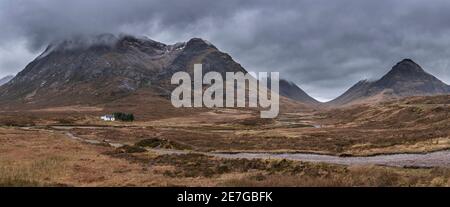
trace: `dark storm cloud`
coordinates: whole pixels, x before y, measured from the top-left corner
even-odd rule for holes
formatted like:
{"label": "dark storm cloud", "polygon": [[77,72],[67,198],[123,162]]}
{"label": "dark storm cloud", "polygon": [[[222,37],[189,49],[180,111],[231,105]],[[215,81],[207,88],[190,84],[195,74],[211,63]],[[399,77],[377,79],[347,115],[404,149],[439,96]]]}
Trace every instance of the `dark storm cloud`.
{"label": "dark storm cloud", "polygon": [[[450,12],[450,2],[442,0],[383,0],[379,1],[363,0],[287,0],[283,1],[261,0],[234,0],[220,1],[202,0],[156,1],[134,0],[75,1],[45,0],[28,1],[18,0],[2,0],[0,4],[0,25],[3,31],[0,36],[0,75],[20,70],[29,59],[51,41],[76,34],[129,33],[148,36],[153,39],[169,43],[184,41],[194,36],[208,39],[221,49],[229,53],[249,71],[280,71],[282,76],[295,82],[315,97],[323,99],[330,99],[337,96],[360,79],[373,79],[378,78],[403,58],[412,58],[430,72],[450,84]],[[16,53],[6,55],[10,50]],[[29,48],[28,52],[22,48]]]}

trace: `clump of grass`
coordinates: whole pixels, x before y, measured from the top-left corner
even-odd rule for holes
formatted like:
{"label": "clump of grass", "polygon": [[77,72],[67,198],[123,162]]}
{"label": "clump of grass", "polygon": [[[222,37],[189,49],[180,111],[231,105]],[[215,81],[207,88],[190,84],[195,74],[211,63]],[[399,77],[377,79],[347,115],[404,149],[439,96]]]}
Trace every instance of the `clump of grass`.
{"label": "clump of grass", "polygon": [[192,148],[190,147],[185,145],[177,142],[166,139],[160,138],[150,138],[148,139],[144,139],[136,143],[135,142],[135,146],[145,148],[161,148],[168,149],[187,150]]}
{"label": "clump of grass", "polygon": [[140,141],[136,143],[135,142],[135,146],[144,147],[155,148],[161,146],[163,144],[165,144],[165,141],[162,140],[157,138],[148,138],[150,139],[145,139]]}
{"label": "clump of grass", "polygon": [[0,120],[0,126],[18,127],[24,127],[35,126],[35,122],[31,119],[27,118],[22,118],[12,117],[8,118],[6,117]]}
{"label": "clump of grass", "polygon": [[60,118],[56,120],[58,123],[58,124],[65,125],[69,125],[74,124],[76,123],[76,119],[70,118]]}
{"label": "clump of grass", "polygon": [[436,113],[447,112],[447,113],[450,112],[450,108],[448,107],[439,106],[432,109],[432,111]]}
{"label": "clump of grass", "polygon": [[142,147],[136,146],[124,145],[124,146],[117,148],[116,151],[118,153],[140,153],[148,151],[146,150]]}
{"label": "clump of grass", "polygon": [[241,120],[237,123],[246,126],[261,126],[275,123],[273,119],[264,119],[257,117],[251,117],[253,118],[249,118],[242,120]]}

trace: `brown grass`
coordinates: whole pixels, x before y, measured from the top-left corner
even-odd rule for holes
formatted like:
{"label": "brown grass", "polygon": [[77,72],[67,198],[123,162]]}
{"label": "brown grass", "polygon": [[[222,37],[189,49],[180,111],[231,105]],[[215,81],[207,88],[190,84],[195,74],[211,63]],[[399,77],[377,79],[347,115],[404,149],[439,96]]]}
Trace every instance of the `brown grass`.
{"label": "brown grass", "polygon": [[408,187],[414,186],[418,187],[423,186],[446,187],[450,187],[450,170],[441,168],[429,169],[409,169],[393,168],[370,166],[357,166],[353,167],[342,167],[341,171],[318,171],[318,174],[310,174],[302,173],[294,175],[276,174],[259,174],[239,179],[234,179],[223,183],[220,185],[227,186],[250,187],[273,187],[275,186],[282,187],[355,187],[359,186],[364,187],[393,187],[397,186]]}
{"label": "brown grass", "polygon": [[199,154],[171,155],[160,155],[149,152],[135,152],[131,154],[126,151],[118,153],[109,147],[83,144],[74,140],[70,140],[61,133],[42,130],[31,131],[12,128],[0,128],[0,186],[449,186],[450,169],[406,169],[370,166],[348,167],[335,165],[307,163],[284,160],[219,159]]}
{"label": "brown grass", "polygon": [[52,156],[54,157],[41,158],[28,163],[2,161],[0,164],[0,186],[8,187],[9,186],[53,186],[58,185],[50,182],[51,177],[59,176],[63,175],[64,171],[67,170],[64,162],[66,158],[58,156]]}
{"label": "brown grass", "polygon": [[[384,153],[413,152],[425,152],[450,148],[450,109],[446,97],[426,100],[417,98],[381,104],[374,106],[363,106],[329,111],[321,113],[300,113],[282,114],[275,120],[260,120],[258,114],[251,111],[240,111],[235,109],[203,111],[177,114],[182,117],[173,118],[179,111],[171,112],[169,116],[159,116],[166,111],[145,114],[144,118],[132,123],[103,122],[98,119],[98,115],[105,112],[72,112],[68,113],[51,111],[18,112],[0,113],[0,186],[58,186],[62,185],[77,186],[449,186],[449,169],[438,168],[430,169],[409,169],[368,166],[349,167],[333,165],[304,163],[282,160],[233,160],[213,158],[199,154],[173,155],[159,155],[142,149],[149,148],[187,149],[198,151],[269,151],[274,152],[289,151],[316,152],[334,154],[369,155]],[[69,132],[82,138],[126,144],[127,146],[117,149],[106,146],[95,146],[68,139],[64,132]],[[52,125],[79,126],[95,126],[95,128],[54,129]],[[130,103],[114,103],[116,107],[128,108]],[[313,128],[314,124],[321,124],[323,128]],[[132,110],[145,110],[138,107]]]}
{"label": "brown grass", "polygon": [[[259,187],[263,186],[267,187],[274,186],[297,187],[319,187],[358,186],[382,187],[401,186],[450,186],[450,169],[444,168],[420,169],[415,169],[375,166],[346,166],[316,163],[309,163],[285,160],[233,159],[220,159],[199,154],[165,155],[149,155],[144,153],[140,155],[113,155],[116,157],[124,158],[132,162],[140,163],[144,166],[152,166],[163,170],[158,172],[169,178],[187,178],[223,180],[216,185],[219,186]],[[245,175],[241,176],[228,176],[229,175]],[[226,180],[220,178],[227,177]]]}

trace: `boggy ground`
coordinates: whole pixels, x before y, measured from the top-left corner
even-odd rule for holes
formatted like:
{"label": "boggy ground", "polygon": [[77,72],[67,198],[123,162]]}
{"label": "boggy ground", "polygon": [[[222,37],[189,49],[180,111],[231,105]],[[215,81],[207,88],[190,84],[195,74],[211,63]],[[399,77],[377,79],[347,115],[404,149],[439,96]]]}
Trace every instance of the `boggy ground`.
{"label": "boggy ground", "polygon": [[[233,109],[220,109],[168,117],[139,120],[132,123],[99,121],[98,114],[104,113],[99,109],[88,107],[67,107],[62,110],[43,110],[0,113],[0,186],[43,186],[47,185],[92,186],[253,186],[449,186],[449,167],[420,169],[398,168],[378,166],[349,166],[281,160],[239,159],[224,159],[197,153],[206,152],[308,152],[337,155],[356,156],[396,153],[422,153],[450,148],[450,109],[448,96],[427,98],[412,98],[384,104],[304,112],[283,113],[275,120],[258,119],[258,112]],[[146,147],[185,150],[187,154],[161,154],[141,149]],[[96,140],[99,144],[85,143],[70,138],[68,134],[85,139]],[[120,149],[107,143],[120,143]]]}
{"label": "boggy ground", "polygon": [[316,164],[283,160],[274,160],[220,159],[195,153],[181,154],[169,154],[161,155],[150,152],[134,152],[103,145],[95,145],[82,143],[76,140],[67,139],[64,134],[50,131],[18,130],[18,129],[2,127],[0,131],[0,186],[450,186],[450,170],[446,168],[413,169],[395,168],[376,166],[344,166],[325,164]]}
{"label": "boggy ground", "polygon": [[362,106],[346,109],[332,110],[325,112],[309,112],[283,113],[275,120],[259,119],[258,114],[250,111],[240,111],[232,109],[225,109],[199,113],[191,115],[131,123],[102,123],[93,119],[77,122],[81,125],[106,125],[110,127],[83,128],[70,126],[65,129],[78,136],[101,140],[105,139],[132,144],[146,138],[157,138],[170,140],[190,146],[193,150],[205,152],[310,152],[323,154],[367,156],[380,154],[403,153],[421,153],[442,150],[450,148],[450,106],[446,104],[418,104],[398,102],[374,106]]}

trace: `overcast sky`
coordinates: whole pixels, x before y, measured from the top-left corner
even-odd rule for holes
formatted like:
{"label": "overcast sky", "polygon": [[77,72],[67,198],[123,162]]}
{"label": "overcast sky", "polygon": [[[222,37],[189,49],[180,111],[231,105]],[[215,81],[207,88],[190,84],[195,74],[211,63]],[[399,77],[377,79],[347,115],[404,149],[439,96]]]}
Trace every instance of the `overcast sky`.
{"label": "overcast sky", "polygon": [[200,37],[208,40],[223,51],[228,53],[249,71],[279,71],[282,76],[296,83],[312,96],[322,101],[333,99],[361,79],[377,79],[384,74],[397,62],[405,58],[412,58],[425,69],[448,84],[450,83],[450,0],[304,0],[228,0],[224,1],[208,0],[77,0],[0,0],[0,76],[17,73],[39,54],[50,41],[61,39],[76,34],[125,33],[147,36],[152,39],[166,43],[184,42],[193,37]]}

